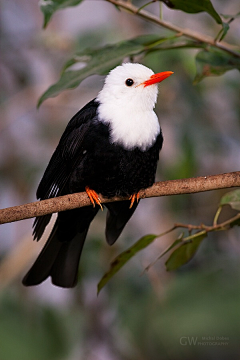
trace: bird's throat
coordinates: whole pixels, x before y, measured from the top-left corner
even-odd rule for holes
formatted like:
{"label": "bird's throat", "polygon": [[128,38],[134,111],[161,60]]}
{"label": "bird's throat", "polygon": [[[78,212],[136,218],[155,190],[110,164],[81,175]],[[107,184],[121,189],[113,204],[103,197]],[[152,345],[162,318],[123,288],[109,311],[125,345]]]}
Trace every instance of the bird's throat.
{"label": "bird's throat", "polygon": [[156,139],[160,132],[160,127],[157,116],[153,110],[144,112],[140,111],[130,111],[127,108],[111,109],[111,106],[105,106],[102,104],[100,104],[98,110],[98,115],[99,121],[109,125],[110,133],[110,142],[119,145],[123,146],[126,150],[130,150],[138,147],[140,150],[145,151],[151,147],[155,143]]}

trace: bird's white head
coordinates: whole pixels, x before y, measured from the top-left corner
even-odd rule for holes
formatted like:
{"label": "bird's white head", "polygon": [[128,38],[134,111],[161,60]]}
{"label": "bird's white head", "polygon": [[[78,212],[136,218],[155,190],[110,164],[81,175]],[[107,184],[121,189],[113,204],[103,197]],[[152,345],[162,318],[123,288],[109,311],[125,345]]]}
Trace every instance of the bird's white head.
{"label": "bird's white head", "polygon": [[98,113],[100,121],[110,124],[111,132],[111,141],[114,143],[119,143],[128,149],[138,147],[144,150],[152,145],[160,130],[156,115],[153,111],[157,99],[158,91],[158,83],[170,76],[174,72],[167,71],[156,74],[150,69],[141,64],[133,63],[126,63],[111,70],[106,78],[103,88],[97,96],[97,100],[100,104]]}

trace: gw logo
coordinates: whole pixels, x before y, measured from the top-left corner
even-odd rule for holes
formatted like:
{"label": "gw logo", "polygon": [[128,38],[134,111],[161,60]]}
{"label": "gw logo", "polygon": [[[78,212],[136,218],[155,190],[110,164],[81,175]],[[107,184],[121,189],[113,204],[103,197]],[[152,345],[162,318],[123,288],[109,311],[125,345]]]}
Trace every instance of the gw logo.
{"label": "gw logo", "polygon": [[184,346],[191,345],[196,345],[197,343],[198,338],[196,337],[181,337],[180,340],[180,345]]}

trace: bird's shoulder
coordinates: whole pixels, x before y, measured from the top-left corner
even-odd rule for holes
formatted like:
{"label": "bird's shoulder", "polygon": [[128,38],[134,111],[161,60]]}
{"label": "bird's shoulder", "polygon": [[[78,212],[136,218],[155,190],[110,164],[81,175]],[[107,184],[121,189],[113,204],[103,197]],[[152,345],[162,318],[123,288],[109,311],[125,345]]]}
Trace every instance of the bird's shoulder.
{"label": "bird's shoulder", "polygon": [[37,198],[44,199],[61,195],[64,186],[70,175],[75,164],[75,159],[81,160],[79,155],[85,136],[97,115],[97,110],[99,103],[94,99],[88,103],[73,116],[66,127],[66,128],[60,139],[59,143],[51,158],[42,178],[38,187],[37,194]]}
{"label": "bird's shoulder", "polygon": [[59,143],[55,152],[59,155],[64,159],[73,158],[76,154],[78,150],[81,146],[83,142],[86,137],[86,133],[88,133],[91,128],[97,117],[97,111],[99,103],[94,99],[88,103],[73,116],[66,127],[66,128],[61,137]]}
{"label": "bird's shoulder", "polygon": [[71,119],[67,125],[62,137],[66,134],[71,132],[75,129],[78,128],[84,124],[86,124],[90,122],[95,118],[97,114],[97,110],[99,106],[99,102],[95,99],[94,99],[89,102],[74,115]]}

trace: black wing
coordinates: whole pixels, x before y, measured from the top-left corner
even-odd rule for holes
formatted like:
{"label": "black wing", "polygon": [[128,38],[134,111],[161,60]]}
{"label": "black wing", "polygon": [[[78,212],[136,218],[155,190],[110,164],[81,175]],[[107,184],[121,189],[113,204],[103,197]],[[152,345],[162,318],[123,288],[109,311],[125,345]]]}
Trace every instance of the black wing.
{"label": "black wing", "polygon": [[[37,198],[41,200],[63,195],[65,194],[64,189],[67,182],[74,168],[76,161],[81,161],[82,152],[81,150],[84,137],[89,128],[92,124],[92,121],[96,116],[98,106],[98,102],[94,99],[86,105],[70,120],[48,165],[37,189]],[[51,214],[35,218],[34,225],[33,224],[34,230],[33,231],[34,239],[39,240],[51,218]]]}

